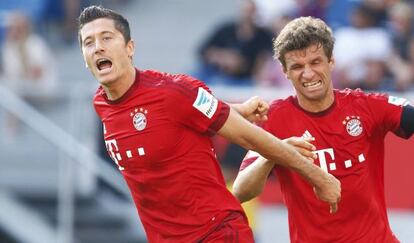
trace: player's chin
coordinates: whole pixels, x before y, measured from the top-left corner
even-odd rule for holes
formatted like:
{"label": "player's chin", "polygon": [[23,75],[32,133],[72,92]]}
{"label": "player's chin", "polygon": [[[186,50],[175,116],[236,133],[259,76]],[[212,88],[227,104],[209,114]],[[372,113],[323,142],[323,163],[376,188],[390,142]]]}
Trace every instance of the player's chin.
{"label": "player's chin", "polygon": [[306,99],[313,100],[318,100],[324,98],[324,92],[320,90],[314,90],[310,92],[306,92],[306,95],[304,95],[308,98]]}
{"label": "player's chin", "polygon": [[99,82],[101,85],[107,85],[111,83],[112,83],[112,79],[111,79],[107,77],[103,77],[97,76],[96,78]]}
{"label": "player's chin", "polygon": [[114,79],[113,75],[107,74],[100,74],[98,71],[95,75],[95,77],[99,82],[100,84],[104,85],[112,83]]}

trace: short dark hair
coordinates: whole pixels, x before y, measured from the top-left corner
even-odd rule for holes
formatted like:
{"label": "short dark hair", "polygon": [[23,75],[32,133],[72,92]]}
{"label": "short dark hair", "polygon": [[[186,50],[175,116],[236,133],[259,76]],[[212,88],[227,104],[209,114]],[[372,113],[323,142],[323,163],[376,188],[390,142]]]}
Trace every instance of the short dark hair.
{"label": "short dark hair", "polygon": [[79,16],[78,21],[78,35],[80,46],[82,46],[82,38],[80,32],[84,25],[97,19],[104,18],[113,19],[114,23],[116,29],[121,32],[125,40],[125,43],[128,43],[131,39],[129,23],[126,18],[125,18],[120,14],[110,9],[105,8],[101,6],[92,5],[83,9]]}
{"label": "short dark hair", "polygon": [[332,56],[334,45],[335,40],[331,29],[325,22],[320,19],[312,17],[300,17],[293,20],[286,25],[281,31],[275,40],[273,45],[274,49],[274,57],[278,59],[285,69],[286,68],[285,55],[289,51],[305,49],[311,45],[316,44],[323,47],[325,54],[328,58],[330,60]]}

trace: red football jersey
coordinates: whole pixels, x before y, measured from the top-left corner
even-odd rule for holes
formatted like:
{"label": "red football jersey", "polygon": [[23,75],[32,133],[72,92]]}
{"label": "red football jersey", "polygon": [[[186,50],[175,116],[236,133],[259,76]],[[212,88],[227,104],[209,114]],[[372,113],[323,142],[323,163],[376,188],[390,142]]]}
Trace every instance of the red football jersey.
{"label": "red football jersey", "polygon": [[[296,97],[290,97],[284,100],[277,100],[272,103],[269,113],[269,120],[262,126],[269,132],[282,139],[294,136],[301,137],[314,137],[317,157],[314,163],[340,180],[342,185],[341,200],[338,205],[339,209],[336,214],[330,214],[328,204],[317,199],[310,184],[298,174],[286,168],[277,166],[272,171],[279,178],[285,203],[287,207],[291,242],[298,243],[331,242],[351,242],[356,243],[387,242],[399,242],[393,234],[389,226],[386,210],[384,194],[384,137],[388,131],[398,133],[402,108],[405,103],[404,99],[378,94],[366,94],[359,90],[346,90],[341,91],[335,90],[335,100],[332,106],[324,112],[318,113],[308,113],[298,105]],[[241,166],[241,170],[245,168],[257,158],[257,153],[249,151]]]}
{"label": "red football jersey", "polygon": [[184,75],[173,75],[152,71],[137,71],[135,81],[127,93],[114,102],[108,100],[103,89],[99,88],[94,99],[94,106],[104,125],[104,137],[108,152],[118,166],[128,185],[148,238],[149,242],[195,242],[214,228],[232,211],[244,213],[237,199],[227,190],[223,176],[212,145],[211,136],[222,127],[229,114],[229,106],[213,97],[208,88],[201,82]]}

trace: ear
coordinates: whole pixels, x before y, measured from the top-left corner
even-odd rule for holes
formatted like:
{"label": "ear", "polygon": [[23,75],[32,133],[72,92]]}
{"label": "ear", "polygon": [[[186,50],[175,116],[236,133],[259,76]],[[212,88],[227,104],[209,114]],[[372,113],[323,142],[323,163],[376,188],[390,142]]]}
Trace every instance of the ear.
{"label": "ear", "polygon": [[133,39],[131,39],[127,44],[127,52],[128,56],[132,59],[133,56],[135,51],[135,44]]}
{"label": "ear", "polygon": [[280,63],[281,68],[286,78],[289,79],[288,77],[287,70],[285,66],[286,65],[284,65]]}
{"label": "ear", "polygon": [[331,57],[330,61],[329,62],[330,70],[332,71],[334,69],[335,65],[335,61],[334,57]]}

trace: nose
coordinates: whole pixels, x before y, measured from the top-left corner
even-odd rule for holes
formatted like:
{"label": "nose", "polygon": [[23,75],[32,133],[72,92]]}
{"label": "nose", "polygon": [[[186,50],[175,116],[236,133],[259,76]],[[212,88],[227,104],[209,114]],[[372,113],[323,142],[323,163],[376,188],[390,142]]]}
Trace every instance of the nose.
{"label": "nose", "polygon": [[310,66],[308,65],[307,64],[304,68],[303,75],[302,74],[303,78],[307,79],[311,79],[313,77],[314,73],[314,72]]}
{"label": "nose", "polygon": [[96,40],[95,43],[95,53],[101,52],[105,50],[104,46],[102,41],[98,40]]}

